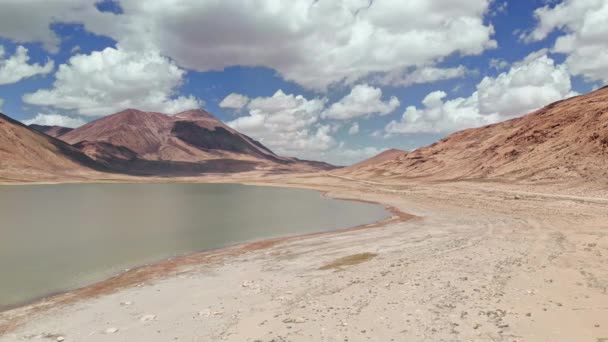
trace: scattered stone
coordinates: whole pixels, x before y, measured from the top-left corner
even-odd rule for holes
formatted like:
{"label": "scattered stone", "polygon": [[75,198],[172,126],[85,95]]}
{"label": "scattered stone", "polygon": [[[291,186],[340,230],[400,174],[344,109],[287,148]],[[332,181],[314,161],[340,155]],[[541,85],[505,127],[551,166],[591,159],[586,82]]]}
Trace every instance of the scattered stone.
{"label": "scattered stone", "polygon": [[111,328],[107,328],[105,331],[106,334],[114,334],[118,332],[119,330],[118,328],[112,327]]}
{"label": "scattered stone", "polygon": [[131,301],[123,301],[125,302],[121,302],[120,305],[123,306],[129,306],[133,304]]}
{"label": "scattered stone", "polygon": [[531,317],[532,314],[530,313],[526,313],[527,318],[528,317]]}
{"label": "scattered stone", "polygon": [[61,336],[58,336],[56,339],[57,342],[61,342],[65,340],[65,337]]}
{"label": "scattered stone", "polygon": [[140,321],[144,322],[148,321],[152,321],[156,319],[156,315],[150,314],[146,315],[145,315],[140,318]]}
{"label": "scattered stone", "polygon": [[306,322],[306,319],[301,317],[297,317],[295,318],[289,318],[283,319],[283,321],[282,322],[287,324],[292,323],[301,324]]}

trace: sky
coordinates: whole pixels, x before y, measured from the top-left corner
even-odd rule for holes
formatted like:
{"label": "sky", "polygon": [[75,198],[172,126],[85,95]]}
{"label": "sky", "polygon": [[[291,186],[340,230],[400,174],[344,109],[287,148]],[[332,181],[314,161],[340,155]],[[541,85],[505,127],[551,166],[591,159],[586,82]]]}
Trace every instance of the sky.
{"label": "sky", "polygon": [[409,150],[429,144],[458,130],[494,123],[517,117],[558,100],[591,91],[608,84],[608,0],[409,0],[157,0],[153,1],[127,0],[0,0],[0,111],[27,124],[34,123],[75,127],[128,108],[172,114],[195,108],[204,108],[232,127],[255,138],[279,154],[348,165],[390,148]]}

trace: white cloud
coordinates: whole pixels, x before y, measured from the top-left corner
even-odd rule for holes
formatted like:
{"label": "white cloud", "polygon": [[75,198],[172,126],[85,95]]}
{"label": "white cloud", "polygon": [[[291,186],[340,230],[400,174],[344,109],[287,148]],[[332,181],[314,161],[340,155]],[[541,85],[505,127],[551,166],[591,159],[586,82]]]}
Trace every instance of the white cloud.
{"label": "white cloud", "polygon": [[182,84],[185,72],[168,59],[153,51],[143,52],[126,51],[109,47],[101,51],[97,51],[87,55],[79,54],[71,57],[67,63],[61,65],[55,75],[56,80],[51,88],[39,90],[33,93],[23,95],[23,102],[40,106],[49,106],[60,109],[77,111],[79,114],[92,116],[107,115],[126,108],[136,108],[144,110],[174,113],[189,109],[198,108],[202,105],[201,101],[192,96],[175,96],[177,88]]}
{"label": "white cloud", "polygon": [[406,86],[416,84],[430,83],[441,80],[445,80],[464,77],[468,71],[466,67],[462,66],[447,68],[428,67],[424,67],[418,68],[412,71],[394,71],[386,74],[378,79],[378,83],[385,85],[400,86]]}
{"label": "white cloud", "polygon": [[219,105],[222,108],[226,108],[239,110],[246,106],[249,102],[249,97],[239,94],[235,93],[231,93],[222,100]]}
{"label": "white cloud", "polygon": [[544,105],[573,95],[569,73],[565,65],[555,65],[554,60],[547,56],[546,51],[542,50],[528,56],[522,61],[514,64],[509,71],[499,74],[496,78],[486,77],[477,85],[479,100],[479,110],[482,115],[497,113],[502,117],[506,118],[523,115]]}
{"label": "white cloud", "polygon": [[490,68],[492,68],[496,70],[502,70],[506,69],[511,65],[506,60],[499,58],[491,58],[489,64]]}
{"label": "white cloud", "polygon": [[325,106],[326,99],[316,98],[310,100],[300,95],[286,94],[279,89],[273,96],[252,98],[247,107],[248,114],[240,117],[227,124],[237,130],[253,137],[280,154],[297,156],[303,158],[309,158],[317,156],[319,152],[326,151],[335,146],[335,141],[331,134],[331,126],[319,123],[321,112]]}
{"label": "white cloud", "polygon": [[58,114],[46,114],[38,113],[34,118],[27,120],[23,120],[22,122],[27,125],[36,124],[40,125],[68,127],[73,128],[81,126],[86,123],[83,119],[66,116]]}
{"label": "white cloud", "polygon": [[458,98],[447,101],[443,101],[447,94],[442,91],[436,91],[427,95],[423,101],[424,108],[419,109],[414,106],[409,106],[404,112],[400,121],[393,120],[385,127],[385,131],[388,135],[399,134],[432,133],[447,133],[452,132],[466,128],[476,127],[495,122],[499,120],[498,115],[483,116],[479,112],[479,106],[477,92],[468,98]]}
{"label": "white cloud", "polygon": [[484,22],[491,0],[454,0],[447,3],[443,0],[412,1],[390,0],[379,1],[359,0],[318,1],[312,0],[277,1],[273,0],[246,1],[238,0],[158,0],[151,2],[136,0],[120,0],[124,14],[101,13],[94,8],[95,1],[52,0],[44,1],[5,0],[0,15],[0,35],[19,42],[40,41],[50,50],[56,50],[60,40],[50,28],[51,24],[58,22],[80,22],[91,32],[113,38],[123,47],[142,51],[157,50],[174,60],[182,67],[199,71],[218,70],[235,65],[267,67],[276,70],[285,78],[311,89],[324,90],[331,84],[343,82],[352,84],[368,75],[401,70],[411,67],[432,66],[452,54],[475,55],[497,45],[492,38],[494,30],[491,25]]}
{"label": "white cloud", "polygon": [[26,78],[32,77],[36,75],[44,75],[50,73],[54,67],[53,61],[47,61],[47,63],[43,65],[36,63],[32,64],[28,64],[29,58],[27,49],[21,45],[16,48],[15,54],[5,59],[4,57],[5,53],[4,47],[0,44],[0,85],[16,83]]}
{"label": "white cloud", "polygon": [[530,33],[523,36],[526,41],[539,41],[544,39],[551,33],[555,31],[563,31],[556,40],[552,52],[566,54],[566,64],[573,75],[583,75],[587,80],[608,82],[608,30],[608,2],[604,0],[565,0],[556,5],[543,7],[536,10],[535,15],[538,21],[536,28]]}
{"label": "white cloud", "polygon": [[458,98],[445,101],[446,93],[442,91],[436,91],[427,95],[423,101],[424,108],[408,107],[399,121],[392,120],[385,128],[387,135],[398,134],[431,133],[447,133],[467,128],[480,126],[523,115],[538,108],[553,102],[576,94],[572,90],[568,71],[564,65],[555,65],[554,61],[546,55],[546,51],[541,50],[528,56],[522,61],[514,64],[508,72],[503,72],[494,78],[486,77],[477,85],[477,90],[469,98]]}
{"label": "white cloud", "polygon": [[358,122],[354,122],[350,128],[349,127],[348,134],[350,135],[354,135],[359,133],[360,129]]}
{"label": "white cloud", "polygon": [[351,165],[358,162],[369,158],[378,154],[387,149],[379,149],[374,147],[356,148],[346,148],[343,142],[336,147],[332,149],[321,153],[321,157],[332,162],[334,165],[345,166]]}
{"label": "white cloud", "polygon": [[89,0],[48,0],[42,1],[2,0],[0,15],[0,35],[18,43],[39,42],[48,50],[54,53],[58,51],[60,39],[51,28],[52,24],[60,22],[73,23],[86,23],[89,28],[96,31],[106,28],[112,28],[111,19],[114,14],[99,12],[94,5],[97,1]]}
{"label": "white cloud", "polygon": [[382,101],[382,89],[374,87],[365,84],[361,84],[352,88],[350,93],[337,102],[332,104],[323,114],[323,118],[338,120],[348,120],[354,118],[365,116],[370,116],[376,114],[381,115],[385,115],[389,114],[399,107],[400,103],[396,97],[392,97],[386,101]]}

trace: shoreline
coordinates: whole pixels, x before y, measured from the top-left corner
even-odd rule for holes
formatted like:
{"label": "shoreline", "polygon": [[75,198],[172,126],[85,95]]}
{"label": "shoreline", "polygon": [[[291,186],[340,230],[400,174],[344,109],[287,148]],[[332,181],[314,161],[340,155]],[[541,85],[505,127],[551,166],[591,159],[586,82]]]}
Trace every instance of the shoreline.
{"label": "shoreline", "polygon": [[[63,337],[68,341],[144,340],[154,342],[171,340],[194,341],[348,341],[510,341],[596,341],[608,338],[608,268],[608,203],[605,196],[587,197],[564,195],[552,188],[526,188],[506,184],[489,186],[485,183],[433,183],[367,184],[323,175],[307,174],[260,177],[255,175],[179,179],[178,182],[227,183],[312,189],[332,197],[374,202],[395,208],[403,217],[371,227],[355,227],[344,230],[266,240],[183,257],[124,274],[108,285],[82,289],[80,295],[64,294],[64,305],[49,302],[38,304],[39,310],[23,308],[0,314],[0,324],[7,333],[0,333],[0,342]],[[137,282],[138,276],[147,276],[148,281]]]}
{"label": "shoreline", "polygon": [[[44,182],[13,184],[0,183],[0,186],[7,185],[23,186],[28,185],[96,184],[163,184],[186,183],[223,184],[236,184],[252,186],[275,186],[288,188],[312,190],[318,192],[321,196],[331,198],[335,200],[350,201],[380,205],[384,207],[389,216],[384,219],[374,222],[335,230],[250,241],[182,255],[135,267],[100,281],[79,288],[58,292],[30,300],[20,304],[0,308],[0,337],[14,330],[27,322],[26,316],[34,315],[59,306],[66,306],[95,297],[109,294],[129,287],[140,286],[147,282],[157,281],[172,276],[171,272],[180,272],[180,268],[197,265],[208,264],[254,251],[266,249],[279,244],[322,236],[329,236],[358,230],[378,228],[389,224],[417,219],[416,216],[406,213],[393,206],[379,202],[342,196],[331,196],[332,190],[304,187],[287,184],[269,184],[253,182],[221,181],[217,182],[204,180],[197,182],[179,181],[157,182],[135,181],[113,182]],[[17,311],[24,311],[2,323],[2,315],[10,315]]]}

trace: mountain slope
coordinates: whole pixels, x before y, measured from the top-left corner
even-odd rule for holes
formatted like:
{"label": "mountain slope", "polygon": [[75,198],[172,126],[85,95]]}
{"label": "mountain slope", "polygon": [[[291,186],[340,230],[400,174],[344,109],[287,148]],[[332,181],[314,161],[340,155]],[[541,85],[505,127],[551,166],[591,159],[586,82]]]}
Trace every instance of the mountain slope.
{"label": "mountain slope", "polygon": [[100,166],[76,148],[52,137],[32,129],[0,113],[0,178],[10,180],[24,180],[53,179],[59,176],[75,176],[93,172],[92,169],[103,170]]}
{"label": "mountain slope", "polygon": [[191,162],[220,158],[259,158],[279,161],[284,160],[262,146],[254,143],[252,139],[237,132],[224,124],[210,114],[201,110],[188,111],[171,116],[165,114],[128,109],[124,111],[93,121],[62,136],[61,139],[71,144],[75,144],[84,141],[102,141],[118,146],[127,147],[145,159],[150,160],[165,160]]}
{"label": "mountain slope", "polygon": [[[173,115],[130,109],[96,120],[63,135],[60,138],[68,143],[77,145],[87,143],[90,157],[95,158],[116,152],[116,148],[123,147],[135,153],[138,159],[153,161],[184,163],[203,163],[210,165],[215,161],[225,164],[227,160],[246,161],[249,166],[253,162],[257,163],[260,169],[269,169],[273,167],[282,169],[286,166],[292,169],[307,170],[330,169],[331,165],[282,157],[277,155],[257,141],[229,127],[209,113],[202,110],[190,110]],[[92,142],[105,143],[92,146]]]}
{"label": "mountain slope", "polygon": [[383,161],[366,163],[362,166],[350,168],[339,171],[342,175],[350,175],[368,178],[378,177],[393,178],[416,178],[442,180],[453,179],[498,179],[522,181],[561,181],[568,180],[591,181],[604,181],[608,175],[608,86],[589,94],[572,98],[554,103],[525,116],[489,126],[465,130],[453,134],[432,145]]}
{"label": "mountain slope", "polygon": [[32,124],[28,126],[28,127],[56,138],[65,134],[73,130],[73,128],[64,127],[60,126],[52,126],[44,125]]}

